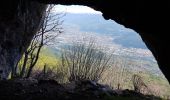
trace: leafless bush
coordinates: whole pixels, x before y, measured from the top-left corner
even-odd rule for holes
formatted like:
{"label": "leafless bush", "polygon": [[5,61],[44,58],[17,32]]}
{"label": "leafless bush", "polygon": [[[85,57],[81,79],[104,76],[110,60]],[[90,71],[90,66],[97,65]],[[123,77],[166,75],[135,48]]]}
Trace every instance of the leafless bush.
{"label": "leafless bush", "polygon": [[131,82],[132,84],[131,79],[131,72],[127,70],[127,63],[121,58],[120,60],[117,56],[113,56],[113,63],[112,63],[110,68],[106,70],[99,82],[103,84],[107,84],[114,89],[131,89],[132,85]]}
{"label": "leafless bush", "polygon": [[33,78],[39,80],[51,80],[49,79],[55,80],[60,83],[65,83],[67,80],[66,81],[67,77],[67,69],[62,68],[58,66],[54,66],[52,67],[45,65],[44,64],[44,68],[42,70],[38,70],[38,69],[33,71],[32,75],[30,76]]}
{"label": "leafless bush", "polygon": [[141,76],[140,76],[136,74],[135,73],[132,77],[133,87],[134,85],[134,91],[141,93],[147,94],[151,94],[151,91],[148,87],[144,82]]}
{"label": "leafless bush", "polygon": [[111,55],[109,55],[102,51],[102,48],[99,47],[94,40],[89,40],[91,41],[85,41],[81,42],[79,41],[73,42],[73,44],[69,46],[64,48],[61,59],[62,61],[62,66],[64,67],[68,67],[69,79],[69,81],[82,80],[86,80],[86,79],[94,81],[98,81],[101,77],[101,76],[105,70],[106,69],[109,67],[110,59],[111,59]]}

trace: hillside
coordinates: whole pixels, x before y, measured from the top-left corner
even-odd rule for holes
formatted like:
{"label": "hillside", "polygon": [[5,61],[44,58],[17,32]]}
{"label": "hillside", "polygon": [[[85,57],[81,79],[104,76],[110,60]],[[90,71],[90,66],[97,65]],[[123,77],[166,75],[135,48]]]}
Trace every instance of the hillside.
{"label": "hillside", "polygon": [[112,20],[107,20],[107,21],[103,18],[101,14],[80,14],[66,13],[66,16],[65,16],[61,19],[64,20],[63,26],[64,32],[57,39],[57,43],[49,48],[47,48],[42,53],[45,58],[45,56],[49,56],[51,55],[50,59],[48,58],[47,62],[49,61],[48,60],[53,63],[54,66],[53,59],[55,59],[54,55],[58,57],[60,57],[60,50],[74,41],[79,41],[84,37],[94,37],[98,44],[104,46],[107,52],[113,52],[115,59],[119,59],[124,66],[128,73],[125,72],[125,74],[134,73],[141,73],[145,80],[148,84],[155,84],[156,87],[160,87],[157,91],[161,92],[161,94],[166,95],[168,95],[170,86],[162,73],[158,67],[157,63],[152,54],[147,48],[140,37],[139,36],[136,32],[123,26],[118,24]]}
{"label": "hillside", "polygon": [[[100,84],[94,84],[90,81],[81,81],[77,83],[73,84],[60,84],[54,80],[9,80],[7,81],[3,80],[5,81],[0,81],[0,99],[3,100],[48,100],[154,100],[161,100],[161,98],[151,95],[144,95],[140,93],[134,92],[136,91],[127,90],[123,90],[119,91],[115,90],[112,90],[105,86]],[[72,85],[73,89],[68,88],[66,85]],[[104,88],[106,90],[101,90]]]}
{"label": "hillside", "polygon": [[[154,58],[152,54],[147,48],[137,33],[132,30],[126,28],[122,26],[111,20],[107,20],[107,21],[103,18],[101,14],[78,14],[68,13],[61,19],[64,20],[63,26],[64,30],[64,33],[58,37],[58,40],[56,46],[53,46],[57,51],[61,49],[64,45],[68,45],[72,42],[76,40],[79,41],[83,37],[94,37],[97,43],[107,48],[107,51],[113,52],[115,56],[116,55],[121,56],[128,59],[128,61],[132,60],[132,61],[144,63],[141,66],[140,71],[143,67],[143,70],[146,70],[152,73],[158,74],[162,76],[162,74],[159,69],[155,59]],[[147,64],[143,65],[145,62]]]}

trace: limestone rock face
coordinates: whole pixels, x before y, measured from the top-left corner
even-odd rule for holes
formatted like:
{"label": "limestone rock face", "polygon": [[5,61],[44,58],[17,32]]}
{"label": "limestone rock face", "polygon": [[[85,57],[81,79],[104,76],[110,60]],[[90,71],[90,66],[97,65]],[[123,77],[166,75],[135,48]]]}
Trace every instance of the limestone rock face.
{"label": "limestone rock face", "polygon": [[[28,46],[34,34],[35,34],[39,27],[40,23],[42,19],[43,13],[46,7],[44,4],[42,4],[35,2],[26,2],[28,1],[22,2],[21,1],[17,3],[19,4],[14,3],[13,6],[11,3],[8,7],[7,3],[5,9],[6,10],[0,8],[1,15],[0,16],[0,64],[1,78],[5,78],[6,79],[11,71],[15,69],[14,68],[17,63],[21,57],[21,56],[24,51]],[[4,5],[1,4],[3,7],[5,4]]]}
{"label": "limestone rock face", "polygon": [[[0,4],[0,62],[0,69],[7,70],[4,72],[9,72],[8,70],[13,70],[10,68],[13,68],[21,56],[23,52],[28,45],[31,40],[31,38],[38,28],[41,21],[42,13],[44,7],[36,2],[38,2],[46,4],[49,3],[61,4],[68,5],[72,4],[85,5],[93,8],[102,12],[105,19],[110,19],[114,20],[119,23],[125,25],[125,27],[131,28],[138,32],[144,41],[155,57],[158,62],[160,68],[168,80],[170,81],[170,58],[169,60],[170,55],[169,50],[170,52],[169,38],[168,33],[169,29],[169,24],[170,20],[169,11],[170,2],[167,0],[162,1],[134,0],[128,1],[130,0],[4,0],[6,1]],[[32,18],[27,24],[23,21],[24,17],[23,16],[27,13],[27,19]],[[18,9],[18,4],[22,5],[19,11]],[[30,10],[23,10],[23,8],[27,8]],[[30,27],[25,29],[25,26]]]}

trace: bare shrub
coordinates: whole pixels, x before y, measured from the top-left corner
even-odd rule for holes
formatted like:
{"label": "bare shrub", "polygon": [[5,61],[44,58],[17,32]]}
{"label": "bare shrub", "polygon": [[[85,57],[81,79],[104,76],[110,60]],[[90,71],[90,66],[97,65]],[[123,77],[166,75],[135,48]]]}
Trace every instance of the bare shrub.
{"label": "bare shrub", "polygon": [[38,69],[34,70],[31,76],[33,78],[39,80],[55,80],[60,83],[66,83],[67,81],[67,76],[68,78],[67,73],[67,69],[62,68],[58,66],[52,66],[44,65],[44,68],[40,70],[41,69]]}
{"label": "bare shrub", "polygon": [[120,89],[118,90],[123,89],[131,89],[132,85],[131,78],[131,72],[127,70],[127,63],[121,58],[120,60],[117,56],[113,56],[113,60],[110,68],[106,70],[99,82],[103,84],[107,84],[114,89]]}
{"label": "bare shrub", "polygon": [[68,67],[69,79],[69,81],[82,80],[87,80],[98,81],[101,77],[101,76],[105,70],[106,69],[109,67],[110,59],[111,59],[111,55],[105,53],[101,47],[97,45],[93,38],[89,41],[82,41],[84,42],[77,41],[72,43],[71,45],[64,48],[61,58],[62,62],[62,66],[64,67]]}
{"label": "bare shrub", "polygon": [[133,87],[134,85],[134,91],[141,93],[147,94],[151,94],[151,91],[148,87],[144,82],[141,76],[140,76],[136,74],[135,73],[132,77]]}

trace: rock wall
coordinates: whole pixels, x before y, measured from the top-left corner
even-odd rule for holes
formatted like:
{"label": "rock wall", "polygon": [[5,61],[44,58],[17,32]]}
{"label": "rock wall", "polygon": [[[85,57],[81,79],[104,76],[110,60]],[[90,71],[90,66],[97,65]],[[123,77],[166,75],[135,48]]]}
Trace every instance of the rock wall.
{"label": "rock wall", "polygon": [[0,54],[0,77],[6,79],[10,73],[10,72],[14,70],[14,68],[21,57],[23,52],[25,51],[29,44],[34,34],[35,34],[39,27],[43,14],[44,11],[46,7],[44,4],[41,4],[37,2],[31,2],[20,0],[18,0],[18,3],[11,1],[13,3],[9,3],[9,6],[7,1],[3,3],[0,4],[1,5],[0,10]]}

